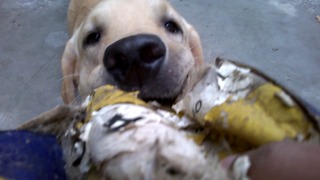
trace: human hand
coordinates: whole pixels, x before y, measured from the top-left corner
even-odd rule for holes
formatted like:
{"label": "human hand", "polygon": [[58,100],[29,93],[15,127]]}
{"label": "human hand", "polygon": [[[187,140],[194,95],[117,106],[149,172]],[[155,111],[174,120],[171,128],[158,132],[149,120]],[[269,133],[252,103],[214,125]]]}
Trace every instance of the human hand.
{"label": "human hand", "polygon": [[[251,164],[247,174],[249,178],[254,180],[257,179],[261,180],[266,179],[280,180],[281,179],[320,179],[320,146],[318,145],[302,143],[294,142],[295,141],[283,140],[285,141],[267,144],[260,147],[245,154],[249,157],[250,163]],[[231,171],[233,164],[239,156],[230,156],[221,161],[222,166]]]}

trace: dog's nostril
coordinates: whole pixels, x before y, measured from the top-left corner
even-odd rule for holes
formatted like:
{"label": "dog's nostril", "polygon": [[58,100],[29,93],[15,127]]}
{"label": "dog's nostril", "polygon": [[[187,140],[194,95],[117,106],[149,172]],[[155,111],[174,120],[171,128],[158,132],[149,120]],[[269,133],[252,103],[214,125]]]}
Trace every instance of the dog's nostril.
{"label": "dog's nostril", "polygon": [[120,67],[125,67],[129,66],[127,58],[124,54],[119,53],[115,53],[117,54],[114,54],[108,57],[108,59],[105,64],[106,68],[109,70],[110,70]]}
{"label": "dog's nostril", "polygon": [[109,57],[105,64],[105,66],[108,70],[112,70],[112,69],[116,68],[116,59],[113,57]]}
{"label": "dog's nostril", "polygon": [[121,54],[117,54],[116,57],[116,64],[115,62],[116,66],[115,64],[116,68],[117,68],[123,73],[121,74],[126,74],[127,70],[129,69],[130,63],[129,64],[128,59],[125,55]]}
{"label": "dog's nostril", "polygon": [[165,54],[165,47],[163,46],[159,46],[159,44],[154,43],[150,43],[141,48],[139,54],[140,52],[141,60],[145,63],[152,63],[156,61],[160,58],[164,56]]}

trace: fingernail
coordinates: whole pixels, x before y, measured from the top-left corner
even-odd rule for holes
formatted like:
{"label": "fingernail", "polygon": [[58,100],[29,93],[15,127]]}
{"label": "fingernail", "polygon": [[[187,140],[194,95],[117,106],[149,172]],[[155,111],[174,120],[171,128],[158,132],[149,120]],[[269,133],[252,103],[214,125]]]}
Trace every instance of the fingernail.
{"label": "fingernail", "polygon": [[230,155],[232,156],[229,156],[225,158],[220,162],[221,166],[227,170],[229,170],[232,166],[234,162],[237,158],[239,156],[235,155]]}

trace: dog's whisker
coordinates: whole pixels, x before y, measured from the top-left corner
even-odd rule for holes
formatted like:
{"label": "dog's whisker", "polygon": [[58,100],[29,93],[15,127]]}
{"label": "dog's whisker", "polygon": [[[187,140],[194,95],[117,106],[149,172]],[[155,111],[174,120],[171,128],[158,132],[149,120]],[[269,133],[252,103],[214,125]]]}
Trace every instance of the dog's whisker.
{"label": "dog's whisker", "polygon": [[51,87],[53,83],[54,84],[58,84],[59,82],[59,84],[64,80],[69,78],[73,78],[81,75],[88,76],[89,76],[89,75],[81,73],[82,74],[76,74],[65,76],[56,80],[53,81],[55,82],[49,81],[48,81],[42,85],[44,86],[42,87],[45,87],[49,85],[49,83]]}
{"label": "dog's whisker", "polygon": [[[82,99],[81,95],[77,93],[77,94],[74,99],[70,102],[68,103],[75,105],[81,105],[81,101]],[[61,94],[66,93],[73,91],[73,89],[71,90],[63,90],[62,89]]]}
{"label": "dog's whisker", "polygon": [[79,98],[80,100],[82,99],[80,94],[79,94],[76,96],[75,97],[73,101],[71,101],[71,104],[77,104],[81,105],[81,101],[79,103]]}
{"label": "dog's whisker", "polygon": [[199,43],[195,43],[190,46],[190,50],[191,50],[196,47],[200,45]]}
{"label": "dog's whisker", "polygon": [[60,82],[66,79],[70,78],[79,77],[81,75],[83,75],[88,77],[91,75],[87,74],[82,73],[78,74],[74,74],[65,76],[57,80]]}
{"label": "dog's whisker", "polygon": [[[81,75],[82,76],[89,76],[89,74],[79,73],[81,74],[74,74],[63,77],[58,79],[52,80],[48,80],[44,83],[40,86],[42,87],[37,88],[34,93],[41,94],[41,98],[42,96],[44,97],[53,98],[51,97],[60,98],[61,96],[61,94],[70,92],[74,90],[75,89],[65,89],[61,90],[61,86],[56,85],[58,84],[60,85],[62,81],[70,78],[74,78]],[[48,87],[55,87],[59,90],[56,91],[48,97],[47,90],[49,90]],[[81,96],[77,94],[76,99],[71,103],[75,103]],[[53,88],[50,88],[50,92],[51,90]]]}
{"label": "dog's whisker", "polygon": [[194,56],[192,57],[196,60],[201,60],[203,58],[200,56]]}

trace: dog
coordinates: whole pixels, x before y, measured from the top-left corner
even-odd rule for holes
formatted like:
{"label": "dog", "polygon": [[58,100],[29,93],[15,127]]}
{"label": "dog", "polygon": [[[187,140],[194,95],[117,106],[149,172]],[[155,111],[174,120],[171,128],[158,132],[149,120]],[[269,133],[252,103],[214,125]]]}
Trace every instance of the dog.
{"label": "dog", "polygon": [[139,97],[145,100],[158,100],[163,102],[174,100],[180,93],[189,71],[203,63],[203,55],[199,36],[195,29],[182,17],[178,14],[166,0],[71,0],[68,11],[68,26],[70,35],[70,39],[67,41],[61,61],[63,78],[61,95],[65,104],[72,104],[76,102],[76,98],[80,96],[82,100],[96,88],[106,84],[114,85],[126,91],[139,91]]}

